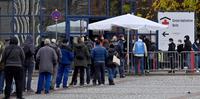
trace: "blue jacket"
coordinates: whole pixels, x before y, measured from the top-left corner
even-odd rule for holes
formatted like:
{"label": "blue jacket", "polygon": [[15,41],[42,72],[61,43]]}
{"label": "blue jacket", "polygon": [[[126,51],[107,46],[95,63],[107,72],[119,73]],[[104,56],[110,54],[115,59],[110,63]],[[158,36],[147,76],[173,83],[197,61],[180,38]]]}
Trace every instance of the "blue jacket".
{"label": "blue jacket", "polygon": [[195,42],[192,46],[193,50],[196,51],[200,51],[200,44],[199,44]]}
{"label": "blue jacket", "polygon": [[145,52],[144,43],[141,41],[137,41],[135,44],[135,52],[133,53],[138,54],[144,54]]}
{"label": "blue jacket", "polygon": [[104,47],[97,45],[96,47],[92,49],[91,55],[94,62],[104,62],[104,64],[108,56],[108,52],[107,51]]}
{"label": "blue jacket", "polygon": [[71,49],[65,46],[62,46],[61,49],[62,57],[60,63],[60,64],[67,65],[71,65],[72,61],[73,61],[74,55],[72,51],[70,50]]}

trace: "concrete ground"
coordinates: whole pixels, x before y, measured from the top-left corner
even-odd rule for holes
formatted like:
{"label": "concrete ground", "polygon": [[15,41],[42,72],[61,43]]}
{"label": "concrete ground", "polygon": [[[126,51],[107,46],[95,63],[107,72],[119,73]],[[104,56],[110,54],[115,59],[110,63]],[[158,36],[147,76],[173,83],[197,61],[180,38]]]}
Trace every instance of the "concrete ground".
{"label": "concrete ground", "polygon": [[[106,85],[101,86],[97,86],[87,85],[83,87],[77,86],[72,86],[67,89],[63,89],[61,88],[54,91],[47,95],[43,94],[39,95],[35,95],[34,93],[29,94],[25,93],[25,98],[28,99],[200,99],[200,76],[196,75],[192,75],[184,76],[186,75],[181,75],[165,76],[167,75],[161,76],[156,76],[158,75],[154,76],[131,76],[124,78],[117,78],[115,82],[116,82],[116,85],[112,86]],[[37,80],[36,76],[33,80],[33,88],[36,89],[37,81]]]}

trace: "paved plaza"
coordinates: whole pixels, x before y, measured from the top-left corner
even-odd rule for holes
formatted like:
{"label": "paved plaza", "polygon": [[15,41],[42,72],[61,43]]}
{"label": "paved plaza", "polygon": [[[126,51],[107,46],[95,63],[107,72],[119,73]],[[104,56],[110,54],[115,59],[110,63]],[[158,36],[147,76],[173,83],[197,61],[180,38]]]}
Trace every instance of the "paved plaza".
{"label": "paved plaza", "polygon": [[[33,93],[25,93],[25,98],[28,99],[200,99],[200,76],[196,75],[185,76],[183,75],[163,75],[161,76],[155,75],[151,76],[131,76],[124,78],[117,78],[116,81],[116,85],[114,86],[105,85],[101,86],[97,86],[87,85],[83,87],[77,86],[71,86],[67,89],[63,89],[61,88],[54,91],[47,95],[43,94],[39,95],[37,95]],[[36,90],[37,80],[36,76],[33,79],[33,86],[34,90]],[[14,99],[16,98],[12,98],[10,99]]]}
{"label": "paved plaza", "polygon": [[[173,76],[168,76],[164,75],[166,76],[130,76],[122,79],[118,78],[116,80],[116,85],[114,86],[105,85],[103,86],[90,86],[92,85],[81,87],[77,86],[71,87],[67,89],[55,89],[58,90],[51,93],[52,94],[44,95],[46,94],[38,95],[33,94],[31,95],[25,95],[25,99],[200,99],[200,76],[196,75],[190,76],[179,75]],[[38,78],[34,78],[34,88],[36,88],[36,79]],[[192,93],[189,94],[188,91]]]}

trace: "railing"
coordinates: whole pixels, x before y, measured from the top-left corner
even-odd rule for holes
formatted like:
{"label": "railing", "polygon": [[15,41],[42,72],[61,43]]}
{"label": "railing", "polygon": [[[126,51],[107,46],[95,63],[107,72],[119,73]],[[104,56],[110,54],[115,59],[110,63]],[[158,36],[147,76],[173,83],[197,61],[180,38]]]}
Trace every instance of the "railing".
{"label": "railing", "polygon": [[[144,70],[151,73],[152,72],[165,71],[169,71],[170,74],[171,70],[173,74],[173,71],[182,71],[188,73],[190,72],[191,73],[199,72],[200,64],[200,52],[194,51],[190,51],[188,52],[186,51],[179,53],[176,51],[157,51],[153,52],[148,52],[148,53],[147,57],[144,57]],[[135,58],[133,54],[131,53],[130,52],[131,57],[131,61],[129,69],[127,66],[125,68],[128,73],[135,73],[135,64],[134,62]],[[141,68],[139,68],[139,71],[141,71]],[[137,66],[140,67],[140,64]]]}

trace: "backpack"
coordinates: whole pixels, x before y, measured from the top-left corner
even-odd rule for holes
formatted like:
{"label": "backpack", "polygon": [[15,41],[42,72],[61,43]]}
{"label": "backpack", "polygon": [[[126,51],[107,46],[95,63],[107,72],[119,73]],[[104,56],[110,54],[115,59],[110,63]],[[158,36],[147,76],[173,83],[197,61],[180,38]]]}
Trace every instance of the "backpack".
{"label": "backpack", "polygon": [[24,45],[23,50],[25,54],[25,57],[28,58],[32,57],[33,54],[32,53],[29,46],[25,46]]}
{"label": "backpack", "polygon": [[83,51],[83,47],[82,46],[78,46],[76,49],[75,54],[76,59],[81,60],[83,60],[85,57],[85,55]]}

